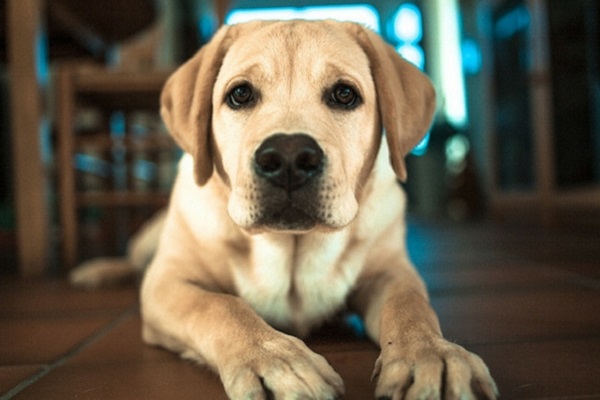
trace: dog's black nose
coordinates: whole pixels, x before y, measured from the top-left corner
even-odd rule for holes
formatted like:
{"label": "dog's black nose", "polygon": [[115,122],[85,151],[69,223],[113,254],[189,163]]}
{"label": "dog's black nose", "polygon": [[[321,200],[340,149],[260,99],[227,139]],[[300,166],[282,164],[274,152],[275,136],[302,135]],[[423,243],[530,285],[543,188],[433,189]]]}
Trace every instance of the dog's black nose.
{"label": "dog's black nose", "polygon": [[254,157],[254,167],[257,174],[267,179],[273,184],[283,188],[290,192],[300,187],[312,178],[320,174],[323,170],[324,158],[323,151],[314,139],[304,134],[275,134],[264,141],[256,151]]}

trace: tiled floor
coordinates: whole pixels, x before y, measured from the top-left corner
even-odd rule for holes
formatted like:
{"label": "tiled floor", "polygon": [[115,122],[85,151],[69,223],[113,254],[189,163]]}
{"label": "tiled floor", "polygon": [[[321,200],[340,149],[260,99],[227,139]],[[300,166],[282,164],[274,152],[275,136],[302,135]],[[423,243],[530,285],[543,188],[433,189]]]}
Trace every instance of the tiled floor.
{"label": "tiled floor", "polygon": [[[496,379],[503,399],[600,399],[600,232],[570,232],[478,224],[454,226],[446,224],[412,223],[409,244],[414,259],[429,284],[433,305],[438,312],[446,336],[480,354],[487,362]],[[95,292],[74,291],[61,281],[27,282],[4,278],[0,283],[0,399],[225,399],[218,377],[163,350],[141,344],[136,290],[134,286]],[[374,397],[370,374],[378,352],[374,346],[349,334],[326,330],[308,342],[310,346],[325,356],[346,381],[346,399],[364,400]]]}

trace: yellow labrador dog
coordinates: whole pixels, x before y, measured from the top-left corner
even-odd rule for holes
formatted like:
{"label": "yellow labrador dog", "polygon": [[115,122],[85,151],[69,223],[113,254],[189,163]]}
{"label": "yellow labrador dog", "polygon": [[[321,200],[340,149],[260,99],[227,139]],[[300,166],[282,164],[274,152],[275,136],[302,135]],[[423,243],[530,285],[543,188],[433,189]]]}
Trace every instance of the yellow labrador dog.
{"label": "yellow labrador dog", "polygon": [[403,158],[428,130],[435,107],[435,93],[428,79],[369,30],[353,23],[296,21],[290,22],[259,22],[223,27],[205,47],[173,74],[163,90],[161,113],[171,133],[185,151],[162,229],[159,245],[145,276],[141,293],[144,341],[162,346],[216,370],[230,399],[339,399],[344,393],[343,381],[328,363],[293,335],[303,336],[346,306],[362,315],[368,334],[382,349],[373,372],[377,399],[496,398],[496,386],[481,358],[443,339],[423,283],[409,260],[404,243],[405,227],[403,220],[405,198],[396,180],[407,178]]}

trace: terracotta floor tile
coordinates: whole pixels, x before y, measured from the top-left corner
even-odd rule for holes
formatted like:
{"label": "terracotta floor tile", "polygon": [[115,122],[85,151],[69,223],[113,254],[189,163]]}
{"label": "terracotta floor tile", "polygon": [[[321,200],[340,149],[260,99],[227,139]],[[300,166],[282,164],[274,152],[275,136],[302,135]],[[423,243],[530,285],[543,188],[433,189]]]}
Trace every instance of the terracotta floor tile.
{"label": "terracotta floor tile", "polygon": [[134,313],[126,318],[117,326],[108,333],[74,356],[67,365],[120,363],[173,362],[181,359],[173,353],[154,346],[149,346],[143,343],[141,335],[141,319],[138,313]]}
{"label": "terracotta floor tile", "polygon": [[62,367],[50,373],[35,384],[29,387],[13,398],[18,399],[41,399],[52,400],[75,399],[98,400],[115,399],[134,399],[155,400],[172,399],[183,400],[190,399],[223,400],[227,399],[216,375],[209,371],[185,361],[177,360],[172,362],[150,363],[129,362],[119,363],[71,365]]}
{"label": "terracotta floor tile", "polygon": [[25,365],[21,366],[0,366],[0,396],[7,392],[17,385],[21,382],[32,376],[41,370],[45,366],[41,365]]}
{"label": "terracotta floor tile", "polygon": [[[409,246],[430,288],[434,308],[438,311],[443,330],[448,338],[462,344],[484,357],[499,384],[503,399],[600,398],[600,262],[600,250],[596,236],[542,230],[534,228],[495,227],[487,224],[417,224],[409,232]],[[0,395],[19,384],[24,388],[15,399],[187,399],[214,400],[226,399],[219,378],[210,371],[182,360],[173,353],[144,345],[140,338],[141,321],[137,311],[138,291],[135,286],[88,292],[73,289],[65,282],[28,281],[0,279]],[[312,349],[324,355],[346,381],[346,400],[373,399],[374,384],[369,380],[379,350],[367,340],[360,339],[347,327],[331,324],[306,341]],[[30,378],[47,368],[52,370],[29,386]]]}
{"label": "terracotta floor tile", "polygon": [[85,291],[71,287],[65,280],[59,281],[40,281],[34,280],[0,279],[0,317],[7,317],[13,316],[22,317],[26,315],[46,317],[59,315],[88,314],[96,312],[118,312],[128,308],[137,303],[138,291],[134,284],[117,288],[90,291]]}
{"label": "terracotta floor tile", "polygon": [[514,263],[491,265],[489,261],[485,266],[469,266],[429,270],[421,269],[420,272],[427,285],[430,294],[435,295],[441,293],[478,290],[483,291],[506,288],[531,288],[548,286],[563,282],[570,282],[573,278],[573,274],[562,270],[550,268],[537,264]]}
{"label": "terracotta floor tile", "polygon": [[33,319],[4,319],[0,325],[0,336],[1,340],[0,351],[0,365],[48,364],[66,354],[100,329],[110,323],[115,318],[112,316],[92,316],[88,317]]}
{"label": "terracotta floor tile", "polygon": [[458,266],[462,264],[485,265],[491,261],[504,263],[530,261],[555,263],[562,262],[567,264],[572,262],[600,265],[600,246],[598,246],[597,232],[574,232],[563,230],[555,230],[538,227],[527,227],[485,223],[469,223],[465,224],[447,223],[436,223],[417,221],[408,225],[408,247],[415,264],[428,267],[445,269],[449,265]]}
{"label": "terracotta floor tile", "polygon": [[600,287],[600,258],[599,260],[587,262],[575,262],[571,261],[567,262],[554,263],[555,268],[573,273],[586,278],[590,278],[595,281],[597,286]]}
{"label": "terracotta floor tile", "polygon": [[375,386],[371,379],[374,365],[378,355],[378,351],[351,351],[328,353],[329,352],[322,353],[325,357],[342,378],[345,386],[345,393],[344,400],[359,400],[374,399]]}
{"label": "terracotta floor tile", "polygon": [[585,340],[570,340],[498,345],[472,346],[471,349],[479,354],[487,363],[499,387],[502,399],[575,399],[579,398],[584,399],[600,398],[600,338]]}
{"label": "terracotta floor tile", "polygon": [[326,353],[332,354],[335,353],[342,353],[350,351],[356,351],[373,352],[378,353],[378,347],[368,339],[346,340],[342,337],[340,340],[336,341],[331,340],[323,341],[319,339],[308,339],[306,342],[309,347],[314,351],[321,354]]}
{"label": "terracotta floor tile", "polygon": [[495,343],[528,341],[538,339],[600,336],[600,291],[581,288],[574,285],[565,285],[532,290],[516,291],[493,291],[442,295],[432,297],[433,308],[437,310],[445,337],[463,343]]}

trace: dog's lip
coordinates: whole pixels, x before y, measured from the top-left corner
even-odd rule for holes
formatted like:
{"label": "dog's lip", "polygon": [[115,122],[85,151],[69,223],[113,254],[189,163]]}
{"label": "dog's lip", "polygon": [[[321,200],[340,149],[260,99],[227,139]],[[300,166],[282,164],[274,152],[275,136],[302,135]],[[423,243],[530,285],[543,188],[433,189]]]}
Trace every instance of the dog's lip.
{"label": "dog's lip", "polygon": [[264,213],[262,220],[259,224],[271,229],[279,231],[306,231],[311,229],[318,224],[318,218],[310,214],[304,207],[297,205],[290,201],[274,210]]}
{"label": "dog's lip", "polygon": [[276,218],[281,217],[304,218],[313,219],[303,208],[299,207],[291,202],[287,202],[289,203],[285,205],[272,213],[270,215]]}

